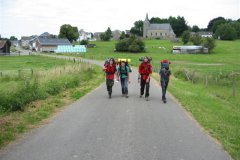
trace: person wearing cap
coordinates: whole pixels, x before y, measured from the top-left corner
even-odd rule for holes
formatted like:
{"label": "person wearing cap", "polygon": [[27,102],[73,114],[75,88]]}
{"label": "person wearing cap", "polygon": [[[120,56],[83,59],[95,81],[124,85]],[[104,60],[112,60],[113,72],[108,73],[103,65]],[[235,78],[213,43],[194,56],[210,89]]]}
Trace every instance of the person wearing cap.
{"label": "person wearing cap", "polygon": [[149,100],[149,96],[150,80],[150,76],[152,73],[152,65],[150,63],[150,58],[146,57],[145,58],[144,56],[143,61],[139,66],[139,68],[138,72],[139,70],[140,80],[140,87],[141,85],[140,92],[140,99],[143,96],[145,88],[146,87],[145,97],[147,101]]}
{"label": "person wearing cap", "polygon": [[106,83],[108,94],[110,100],[112,96],[112,88],[114,84],[114,74],[115,76],[117,69],[116,71],[116,67],[115,62],[113,58],[111,58],[106,61],[108,62],[105,62],[103,70],[105,71],[106,75]]}
{"label": "person wearing cap", "polygon": [[118,80],[120,80],[121,84],[122,93],[122,97],[124,97],[128,98],[128,85],[130,82],[130,78],[129,74],[130,70],[128,66],[127,66],[125,61],[121,61],[119,66],[117,70]]}

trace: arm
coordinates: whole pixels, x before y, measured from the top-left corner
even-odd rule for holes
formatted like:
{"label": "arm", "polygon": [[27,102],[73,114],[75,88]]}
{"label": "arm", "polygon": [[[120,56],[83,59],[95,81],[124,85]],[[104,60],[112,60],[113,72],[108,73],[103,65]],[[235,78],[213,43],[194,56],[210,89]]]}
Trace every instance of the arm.
{"label": "arm", "polygon": [[130,76],[129,71],[130,73],[130,68],[128,67],[127,71],[128,79],[128,83],[130,83]]}
{"label": "arm", "polygon": [[152,65],[150,65],[149,68],[149,75],[146,81],[147,82],[149,82],[151,74],[152,74]]}

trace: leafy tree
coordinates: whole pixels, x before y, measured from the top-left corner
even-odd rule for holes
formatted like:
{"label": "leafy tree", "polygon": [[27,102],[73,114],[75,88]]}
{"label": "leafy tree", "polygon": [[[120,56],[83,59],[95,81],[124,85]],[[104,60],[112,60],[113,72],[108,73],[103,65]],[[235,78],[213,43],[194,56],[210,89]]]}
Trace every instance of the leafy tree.
{"label": "leafy tree", "polygon": [[197,25],[193,25],[192,30],[192,32],[199,32],[200,30],[200,29]]}
{"label": "leafy tree", "polygon": [[215,43],[215,39],[213,38],[207,37],[202,39],[202,43],[203,47],[208,48],[209,53],[213,50],[216,45]]}
{"label": "leafy tree", "polygon": [[233,27],[229,24],[225,23],[227,24],[221,24],[216,31],[215,35],[216,37],[220,37],[221,40],[233,40],[237,38],[237,33],[234,27]]}
{"label": "leafy tree", "polygon": [[168,20],[169,19],[162,19],[158,17],[153,17],[150,19],[150,23],[160,24],[163,23],[169,23]]}
{"label": "leafy tree", "polygon": [[222,17],[219,17],[215,18],[209,21],[207,28],[208,31],[212,31],[213,26],[215,21],[221,20],[225,20],[226,19]]}
{"label": "leafy tree", "polygon": [[100,34],[100,39],[103,41],[109,41],[112,37],[112,32],[110,28],[108,27],[106,31],[105,32]]}
{"label": "leafy tree", "polygon": [[192,43],[193,42],[194,45],[200,45],[202,40],[202,37],[197,33],[198,34],[194,34],[190,39]]}
{"label": "leafy tree", "polygon": [[119,39],[121,40],[127,37],[126,36],[126,35],[124,31],[122,31]]}
{"label": "leafy tree", "polygon": [[12,40],[18,40],[15,36],[12,36],[11,35],[10,40],[14,41]]}
{"label": "leafy tree", "polygon": [[190,38],[190,32],[191,31],[187,30],[183,32],[182,36],[182,40],[184,44],[187,44],[189,42]]}
{"label": "leafy tree", "polygon": [[222,20],[216,20],[213,24],[212,30],[214,34],[215,33],[218,27],[222,24],[224,24],[228,22],[224,19],[220,19]]}
{"label": "leafy tree", "polygon": [[180,37],[183,33],[184,31],[188,30],[188,27],[184,17],[182,17],[178,16],[177,18],[173,17],[170,16],[168,20],[171,25],[173,30],[177,37]]}
{"label": "leafy tree", "polygon": [[236,30],[237,34],[237,38],[240,39],[240,20],[239,22],[237,21],[236,21],[231,24],[234,29]]}
{"label": "leafy tree", "polygon": [[77,40],[79,38],[79,34],[78,29],[77,27],[74,27],[69,24],[65,24],[60,27],[60,32],[58,37],[61,38],[67,38],[72,44],[72,42]]}
{"label": "leafy tree", "polygon": [[142,20],[138,20],[140,21],[136,21],[134,24],[134,28],[133,26],[130,30],[130,33],[134,34],[132,35],[143,36],[143,21]]}

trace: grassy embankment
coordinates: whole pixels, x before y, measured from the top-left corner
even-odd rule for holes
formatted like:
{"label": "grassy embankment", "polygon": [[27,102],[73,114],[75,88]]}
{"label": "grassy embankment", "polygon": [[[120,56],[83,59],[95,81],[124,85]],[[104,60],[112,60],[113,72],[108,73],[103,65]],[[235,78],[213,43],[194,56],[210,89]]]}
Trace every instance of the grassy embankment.
{"label": "grassy embankment", "polygon": [[46,57],[34,56],[23,56],[19,57],[0,57],[0,69],[1,67],[0,83],[0,149],[11,141],[15,140],[18,136],[32,128],[33,128],[58,111],[64,106],[78,99],[99,85],[105,79],[100,68],[96,66],[84,63],[68,61]]}

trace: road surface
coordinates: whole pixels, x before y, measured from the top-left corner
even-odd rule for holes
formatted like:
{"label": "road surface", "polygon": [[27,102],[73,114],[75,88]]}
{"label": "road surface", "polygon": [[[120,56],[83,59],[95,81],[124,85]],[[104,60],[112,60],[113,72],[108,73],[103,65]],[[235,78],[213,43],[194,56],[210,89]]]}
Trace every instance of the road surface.
{"label": "road surface", "polygon": [[227,160],[232,158],[211,138],[207,135],[185,111],[182,107],[169,97],[167,105],[161,102],[161,90],[155,81],[151,80],[150,93],[150,101],[145,101],[144,98],[139,98],[139,86],[135,69],[131,76],[131,83],[129,86],[129,99],[121,97],[120,86],[119,82],[114,84],[112,99],[108,99],[105,83],[92,92],[69,106],[62,112],[52,119],[50,123],[42,126],[25,135],[20,141],[15,144],[8,147],[0,153],[0,160]]}

